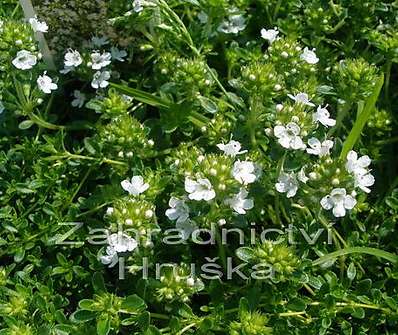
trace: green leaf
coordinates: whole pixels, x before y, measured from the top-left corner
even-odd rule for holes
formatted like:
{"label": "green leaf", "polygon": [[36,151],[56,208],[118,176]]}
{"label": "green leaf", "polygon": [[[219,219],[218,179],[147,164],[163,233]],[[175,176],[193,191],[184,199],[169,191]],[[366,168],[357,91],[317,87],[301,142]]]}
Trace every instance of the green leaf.
{"label": "green leaf", "polygon": [[347,270],[347,277],[351,280],[353,280],[355,278],[356,274],[356,269],[355,264],[351,262]]}
{"label": "green leaf", "polygon": [[108,334],[110,330],[110,319],[108,315],[102,315],[97,321],[97,335],[108,335]]}
{"label": "green leaf", "polygon": [[241,260],[245,262],[249,262],[253,259],[254,255],[254,253],[252,249],[248,247],[241,247],[236,250],[236,256]]}
{"label": "green leaf", "polygon": [[92,143],[91,144],[92,140],[89,138],[84,138],[83,143],[84,141],[84,145],[86,149],[90,154],[95,155],[97,151]]}
{"label": "green leaf", "polygon": [[338,257],[341,256],[353,253],[363,253],[375,256],[381,258],[383,258],[395,264],[398,263],[398,256],[389,252],[382,250],[374,248],[364,247],[351,247],[347,248],[341,249],[323,256],[312,262],[313,266],[321,265],[326,262],[333,260]]}
{"label": "green leaf", "polygon": [[154,326],[150,326],[145,332],[143,335],[161,335],[161,332]]}
{"label": "green leaf", "polygon": [[121,305],[121,310],[125,313],[130,313],[134,314],[139,312],[146,308],[146,305],[143,299],[136,295],[130,295],[124,299]]}
{"label": "green leaf", "polygon": [[56,267],[52,269],[52,275],[64,274],[64,273],[68,272],[68,269],[61,267]]}
{"label": "green leaf", "polygon": [[92,320],[96,318],[96,313],[95,313],[91,311],[82,310],[78,310],[71,315],[71,321],[77,323],[83,323]]}
{"label": "green leaf", "polygon": [[299,298],[293,298],[288,302],[287,307],[290,310],[298,312],[304,311],[306,309],[307,305],[303,299]]}
{"label": "green leaf", "polygon": [[198,98],[202,107],[208,112],[212,114],[214,114],[218,111],[218,107],[217,104],[210,99],[202,96],[199,96]]}
{"label": "green leaf", "polygon": [[372,94],[366,101],[365,105],[363,109],[359,114],[354,124],[352,129],[344,143],[340,156],[340,159],[344,160],[350,150],[352,150],[354,146],[360,137],[361,133],[369,118],[374,110],[375,106],[381,90],[384,83],[384,75],[382,74],[379,78],[375,86],[374,90]]}
{"label": "green leaf", "polygon": [[24,120],[26,121],[22,121],[18,126],[19,129],[24,130],[29,129],[33,124],[34,126],[34,122],[31,120]]}
{"label": "green leaf", "polygon": [[194,317],[194,314],[191,307],[186,304],[182,304],[182,305],[178,310],[178,315],[185,319],[190,319]]}
{"label": "green leaf", "polygon": [[148,328],[150,324],[150,313],[148,312],[144,312],[138,317],[137,322],[138,327],[142,330],[140,331],[146,331]]}
{"label": "green leaf", "polygon": [[163,108],[168,109],[170,108],[172,104],[170,102],[166,101],[159,97],[149,93],[141,90],[128,87],[128,86],[116,84],[114,83],[110,83],[110,86],[114,87],[116,89],[120,92],[134,98],[139,101],[155,107]]}
{"label": "green leaf", "polygon": [[248,300],[244,297],[243,296],[240,300],[239,305],[239,314],[241,318],[245,316],[250,310],[250,306]]}
{"label": "green leaf", "polygon": [[92,280],[92,284],[95,292],[98,293],[102,292],[106,292],[106,290],[103,277],[101,273],[99,272],[95,272],[93,275]]}
{"label": "green leaf", "polygon": [[360,308],[356,307],[358,308],[354,308],[354,311],[350,314],[354,317],[359,319],[363,319],[365,316],[365,310],[363,308],[359,307]]}
{"label": "green leaf", "polygon": [[68,265],[68,262],[64,255],[61,253],[57,253],[56,256],[57,260],[59,263],[59,264],[63,266]]}
{"label": "green leaf", "polygon": [[79,301],[79,305],[80,309],[85,310],[91,311],[95,311],[97,310],[94,306],[94,300],[90,299],[84,299]]}

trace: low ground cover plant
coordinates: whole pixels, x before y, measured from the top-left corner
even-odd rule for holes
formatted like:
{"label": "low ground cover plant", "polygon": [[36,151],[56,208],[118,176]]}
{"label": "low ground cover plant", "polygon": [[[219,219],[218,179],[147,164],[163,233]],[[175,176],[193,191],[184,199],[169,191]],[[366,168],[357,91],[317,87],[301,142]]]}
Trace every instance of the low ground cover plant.
{"label": "low ground cover plant", "polygon": [[398,190],[396,136],[397,121],[398,1],[244,0],[25,1],[0,0],[0,335],[137,334],[153,335],[214,334],[247,335],[288,334],[398,334],[398,263],[397,246]]}

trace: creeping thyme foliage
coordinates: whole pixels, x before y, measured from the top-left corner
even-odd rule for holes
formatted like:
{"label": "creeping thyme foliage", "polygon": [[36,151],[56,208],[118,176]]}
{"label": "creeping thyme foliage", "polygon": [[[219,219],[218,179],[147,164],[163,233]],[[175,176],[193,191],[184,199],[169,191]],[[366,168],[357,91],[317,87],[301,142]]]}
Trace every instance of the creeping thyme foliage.
{"label": "creeping thyme foliage", "polygon": [[397,1],[323,1],[191,0],[33,1],[34,17],[26,9],[31,1],[0,0],[0,335],[165,334],[263,335],[272,334],[396,334],[398,329],[397,252],[398,189],[396,165],[398,12]]}

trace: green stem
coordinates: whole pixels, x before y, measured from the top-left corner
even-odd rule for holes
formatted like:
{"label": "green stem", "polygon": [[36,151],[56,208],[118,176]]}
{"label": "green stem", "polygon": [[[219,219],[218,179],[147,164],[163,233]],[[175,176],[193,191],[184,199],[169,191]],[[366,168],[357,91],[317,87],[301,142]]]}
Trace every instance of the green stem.
{"label": "green stem", "polygon": [[31,120],[40,127],[52,130],[60,130],[65,129],[65,126],[55,125],[44,120],[43,119],[32,112],[28,112],[28,115]]}
{"label": "green stem", "polygon": [[63,211],[71,204],[86,181],[93,169],[93,165],[92,167],[91,165],[83,177],[78,186],[77,186],[69,200],[63,206],[61,211]]}
{"label": "green stem", "polygon": [[216,235],[216,240],[218,248],[218,254],[222,262],[224,270],[225,269],[227,268],[227,260],[225,248],[224,244],[222,243],[222,239],[219,231],[217,226]]}
{"label": "green stem", "polygon": [[[280,216],[280,200],[279,193],[280,192],[276,191],[275,196],[275,213],[277,221],[280,226],[282,226],[282,222]],[[282,157],[280,159],[278,163],[277,168],[276,174],[277,178],[278,178],[280,174],[283,169],[284,162],[286,158],[287,154],[287,150]]]}
{"label": "green stem", "polygon": [[[387,308],[382,307],[377,305],[360,303],[350,301],[348,302],[336,302],[336,306],[344,308],[345,307],[352,307],[356,308],[359,307],[368,309],[379,310],[387,313],[391,313],[391,310]],[[316,302],[312,302],[308,305],[313,306],[319,306],[323,304],[320,302],[318,302],[314,301]]]}
{"label": "green stem", "polygon": [[186,326],[180,331],[175,335],[181,335],[183,334],[188,330],[196,326],[196,322],[194,323],[192,323]]}
{"label": "green stem", "polygon": [[381,258],[385,259],[393,264],[398,263],[398,256],[389,252],[382,250],[374,248],[366,247],[350,247],[341,249],[323,256],[312,262],[312,266],[317,266],[334,259],[338,257],[354,253],[362,253],[372,255]]}
{"label": "green stem", "polygon": [[163,320],[168,320],[170,319],[169,316],[162,314],[156,313],[152,313],[151,311],[150,315],[152,319],[153,318]]}
{"label": "green stem", "polygon": [[[201,53],[196,47],[188,30],[183,22],[180,18],[169,6],[165,0],[159,0],[159,3],[170,17],[172,23],[176,22],[181,33],[181,35],[185,37],[185,42],[197,57],[202,57]],[[207,70],[210,74],[213,79],[227,98],[231,101],[234,106],[233,100],[231,100],[227,91],[219,80],[217,76],[207,63],[205,65]]]}
{"label": "green stem", "polygon": [[101,165],[103,163],[114,165],[125,166],[123,167],[128,167],[128,164],[124,162],[114,160],[105,158],[101,159],[93,157],[75,154],[72,154],[66,151],[63,155],[59,156],[50,156],[43,159],[49,160],[68,159],[76,159],[94,161],[98,162]]}
{"label": "green stem", "polygon": [[278,3],[276,4],[273,16],[273,20],[272,25],[276,20],[278,15],[282,2],[282,0],[278,0]]}
{"label": "green stem", "polygon": [[392,65],[392,61],[389,59],[388,59],[386,64],[385,79],[385,98],[388,103],[389,101],[389,94],[390,82]]}
{"label": "green stem", "polygon": [[336,125],[329,130],[328,135],[329,138],[337,131],[340,129],[343,123],[343,121],[350,110],[352,105],[352,103],[350,103],[346,102],[338,112],[336,120]]}

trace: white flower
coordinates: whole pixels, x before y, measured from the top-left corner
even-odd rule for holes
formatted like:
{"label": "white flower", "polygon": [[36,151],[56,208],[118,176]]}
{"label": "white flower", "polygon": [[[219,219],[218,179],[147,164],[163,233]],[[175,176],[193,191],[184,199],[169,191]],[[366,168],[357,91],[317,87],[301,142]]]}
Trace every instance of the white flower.
{"label": "white flower", "polygon": [[80,108],[84,105],[86,98],[85,94],[81,92],[78,90],[74,90],[74,98],[76,98],[72,101],[71,105],[74,107]]}
{"label": "white flower", "polygon": [[308,183],[306,182],[310,179],[306,176],[304,168],[305,167],[301,168],[297,175],[297,179],[302,182],[304,183]]}
{"label": "white flower", "polygon": [[185,191],[189,193],[188,197],[192,200],[196,200],[198,201],[203,200],[208,201],[213,199],[216,195],[214,190],[209,180],[205,178],[200,178],[195,181],[187,177],[186,176],[185,183]]}
{"label": "white flower", "polygon": [[16,57],[12,62],[13,65],[17,68],[22,70],[26,70],[30,69],[37,64],[37,57],[30,52],[26,50],[22,50],[17,53]]}
{"label": "white flower", "polygon": [[144,182],[144,180],[142,176],[136,175],[138,176],[133,176],[130,182],[127,178],[127,180],[123,180],[121,183],[122,188],[126,191],[131,195],[138,195],[144,192],[149,188],[149,184]]}
{"label": "white flower", "polygon": [[227,20],[220,24],[220,26],[216,29],[220,32],[222,32],[228,34],[236,34],[245,29],[246,25],[244,16],[240,14],[236,15],[229,16],[228,20]]}
{"label": "white flower", "polygon": [[296,177],[294,173],[289,173],[281,172],[278,178],[278,182],[275,185],[276,190],[281,193],[286,193],[287,198],[290,198],[295,196],[297,192],[298,188],[298,183]]}
{"label": "white flower", "polygon": [[201,24],[204,24],[208,22],[208,16],[204,11],[200,11],[202,12],[199,12],[197,16],[199,21],[200,21]]}
{"label": "white flower", "polygon": [[134,0],[133,3],[133,11],[137,13],[141,12],[144,8],[143,7],[142,0]]}
{"label": "white flower", "polygon": [[104,35],[103,37],[99,37],[93,36],[95,37],[92,37],[91,41],[93,45],[93,46],[97,47],[101,47],[109,43],[108,39]]}
{"label": "white flower", "polygon": [[29,22],[34,32],[40,32],[44,33],[48,31],[48,26],[45,21],[40,21],[36,18],[31,18],[30,17]]}
{"label": "white flower", "polygon": [[166,210],[165,214],[169,219],[170,220],[174,221],[175,220],[178,222],[184,222],[188,220],[189,216],[189,208],[187,204],[186,204],[184,200],[181,200],[175,197],[171,197],[169,201],[169,204],[170,208]]}
{"label": "white flower", "polygon": [[180,231],[181,237],[185,240],[187,240],[195,230],[199,229],[198,228],[194,221],[188,219],[184,221],[176,221],[176,229]]}
{"label": "white flower", "polygon": [[289,97],[297,103],[301,103],[308,106],[315,106],[310,100],[308,94],[302,92],[295,95],[288,94],[288,98]]}
{"label": "white flower", "polygon": [[105,52],[101,54],[97,51],[95,51],[90,55],[92,63],[91,68],[95,70],[99,70],[104,67],[108,66],[111,62],[111,58],[112,58],[111,54],[109,52]]}
{"label": "white flower", "polygon": [[253,199],[247,199],[248,192],[243,188],[239,191],[239,193],[235,195],[231,198],[226,199],[225,202],[228,205],[236,212],[239,214],[246,214],[246,210],[251,210],[254,206],[254,204]]}
{"label": "white flower", "polygon": [[332,140],[326,140],[321,143],[317,138],[313,137],[308,140],[308,144],[311,148],[307,148],[307,153],[319,156],[320,157],[326,156],[330,154],[330,151],[334,144]]}
{"label": "white flower", "polygon": [[297,124],[293,122],[289,122],[286,126],[278,125],[274,127],[274,134],[281,146],[288,149],[290,148],[296,150],[301,149],[305,149],[306,147],[299,135],[301,130]]}
{"label": "white flower", "polygon": [[100,259],[103,264],[109,264],[110,267],[114,266],[118,260],[118,253],[133,251],[138,245],[137,241],[125,234],[115,233],[108,236],[108,246],[106,249],[106,255],[101,256]]}
{"label": "white flower", "polygon": [[108,238],[108,244],[117,252],[122,252],[133,251],[138,245],[136,241],[136,240],[125,234],[117,233],[113,233],[115,234],[111,234]]}
{"label": "white flower", "polygon": [[0,114],[2,114],[3,113],[5,109],[4,105],[2,101],[0,101]]}
{"label": "white flower", "polygon": [[333,215],[336,217],[344,217],[346,214],[346,209],[350,210],[350,209],[354,208],[357,202],[351,195],[347,195],[345,188],[334,188],[330,194],[322,198],[320,202],[322,207],[327,210],[332,209]]}
{"label": "white flower", "polygon": [[312,50],[310,50],[306,47],[303,52],[300,56],[300,58],[309,64],[315,64],[319,62],[319,59],[314,51],[314,49]]}
{"label": "white flower", "polygon": [[355,181],[355,187],[358,187],[366,193],[370,193],[370,189],[368,187],[372,186],[375,182],[375,178],[368,172],[370,171],[368,168],[371,163],[371,159],[366,155],[358,158],[358,154],[352,150],[347,154],[347,161],[345,166],[347,171],[353,174]]}
{"label": "white flower", "polygon": [[367,187],[374,185],[375,181],[375,179],[373,175],[369,173],[362,175],[355,175],[355,187],[359,187],[362,190],[367,193],[369,193],[372,191]]}
{"label": "white flower", "polygon": [[127,52],[124,50],[119,50],[118,48],[114,47],[112,47],[111,50],[110,49],[112,59],[118,60],[118,61],[122,62],[126,61],[123,59],[127,56]]}
{"label": "white flower", "polygon": [[239,161],[239,160],[234,163],[232,171],[232,174],[235,179],[236,180],[242,184],[248,184],[252,183],[257,179],[256,172],[256,168],[253,162],[249,161]]}
{"label": "white flower", "polygon": [[279,31],[276,27],[273,29],[268,29],[270,30],[264,29],[266,28],[261,29],[261,37],[266,40],[271,44],[276,40],[279,33]]}
{"label": "white flower", "polygon": [[94,75],[91,84],[92,87],[96,89],[100,88],[104,88],[108,86],[109,84],[108,79],[110,79],[110,73],[109,71],[105,71],[101,72],[102,71],[97,71]]}
{"label": "white flower", "polygon": [[45,93],[48,94],[50,94],[52,90],[56,90],[58,88],[57,84],[53,83],[51,78],[50,77],[46,75],[46,70],[41,77],[40,75],[37,80],[37,84],[40,90]]}
{"label": "white flower", "polygon": [[347,161],[345,165],[347,171],[355,175],[364,175],[368,173],[368,168],[371,163],[371,159],[366,155],[359,158],[358,159],[358,155],[355,151],[351,150],[347,155]]}
{"label": "white flower", "polygon": [[319,122],[325,126],[327,127],[332,126],[330,127],[335,126],[336,122],[337,121],[331,118],[330,119],[330,114],[326,107],[328,106],[323,107],[319,106],[318,106],[317,110],[313,115],[313,121],[315,122]]}
{"label": "white flower", "polygon": [[65,54],[64,59],[64,63],[65,67],[69,68],[70,67],[76,67],[82,64],[82,58],[80,54],[77,50],[70,50]]}
{"label": "white flower", "polygon": [[232,140],[229,143],[225,144],[219,143],[221,144],[217,144],[217,147],[227,155],[230,156],[234,157],[239,154],[242,154],[247,152],[247,150],[240,151],[241,147],[241,145],[238,141]]}

